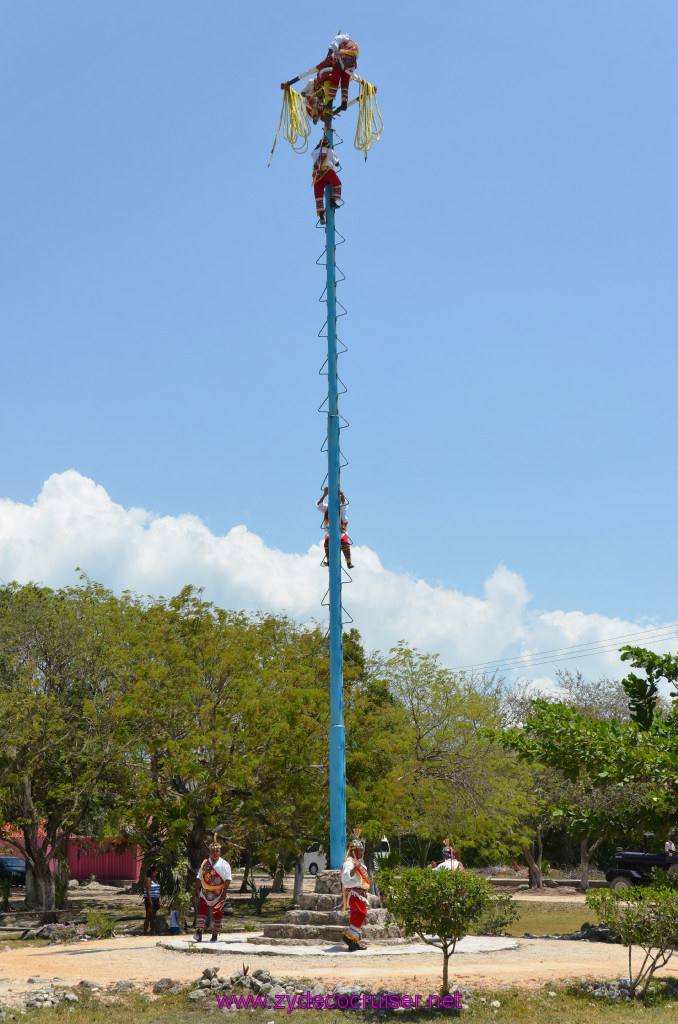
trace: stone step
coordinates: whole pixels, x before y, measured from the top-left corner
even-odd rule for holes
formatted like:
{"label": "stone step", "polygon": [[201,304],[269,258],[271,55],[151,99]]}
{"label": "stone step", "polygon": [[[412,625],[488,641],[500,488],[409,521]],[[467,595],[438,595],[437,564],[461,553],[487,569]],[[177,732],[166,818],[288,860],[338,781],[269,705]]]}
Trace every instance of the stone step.
{"label": "stone step", "polygon": [[[316,938],[290,938],[272,937],[268,936],[263,939],[257,936],[248,936],[246,942],[256,945],[260,945],[264,944],[274,946],[304,946],[335,945],[344,951],[349,952],[343,942],[344,939],[337,941],[329,939],[325,944],[322,939]],[[401,945],[411,941],[402,937],[390,937],[392,938],[374,939],[370,939],[370,945],[388,946],[397,945]],[[365,938],[364,934],[361,938]]]}
{"label": "stone step", "polygon": [[[286,923],[265,925],[263,929],[264,941],[270,938],[307,939],[323,942],[341,941],[346,925],[303,925]],[[363,939],[383,939],[400,937],[399,929],[393,924],[383,926],[365,925],[361,934]]]}
{"label": "stone step", "polygon": [[[336,906],[341,903],[341,894],[321,893],[303,893],[299,899],[299,909],[305,910],[326,911],[331,911]],[[368,894],[368,903],[371,908],[379,908],[382,906],[380,898],[372,894]]]}
{"label": "stone step", "polygon": [[[349,919],[348,913],[340,914],[329,911],[301,910],[291,910],[286,913],[285,923],[303,925],[328,925],[347,924]],[[366,924],[378,926],[384,926],[387,922],[387,911],[383,909],[370,909],[367,913]]]}

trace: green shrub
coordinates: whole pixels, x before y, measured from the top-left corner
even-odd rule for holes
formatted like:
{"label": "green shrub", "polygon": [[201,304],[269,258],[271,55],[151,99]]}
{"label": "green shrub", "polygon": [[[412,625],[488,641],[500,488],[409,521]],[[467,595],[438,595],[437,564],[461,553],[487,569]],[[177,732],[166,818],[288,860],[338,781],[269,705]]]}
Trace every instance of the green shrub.
{"label": "green shrub", "polygon": [[[650,886],[618,891],[607,889],[597,890],[587,895],[586,901],[597,913],[602,923],[621,936],[622,943],[629,948],[629,974],[630,994],[642,998],[646,995],[651,979],[658,968],[665,966],[673,954],[678,943],[678,890],[668,883],[657,880]],[[632,966],[632,949],[633,945],[642,947],[644,957],[635,976]]]}
{"label": "green shrub", "polygon": [[380,886],[384,903],[399,925],[409,934],[416,934],[424,942],[443,950],[443,963],[442,995],[449,994],[448,962],[460,937],[467,933],[471,925],[476,925],[498,899],[488,881],[474,874],[457,871],[411,868],[403,870],[399,877],[393,871],[385,870],[380,873]]}
{"label": "green shrub", "polygon": [[250,902],[254,909],[256,914],[259,915],[262,913],[264,903],[272,890],[272,887],[268,886],[261,886],[251,893]]}
{"label": "green shrub", "polygon": [[88,910],[84,929],[86,935],[96,938],[109,938],[113,936],[118,919],[116,918],[111,919],[101,911],[92,909]]}
{"label": "green shrub", "polygon": [[473,929],[476,934],[495,935],[500,935],[520,917],[520,910],[510,894],[502,894],[495,897],[495,901],[486,908],[478,919]]}

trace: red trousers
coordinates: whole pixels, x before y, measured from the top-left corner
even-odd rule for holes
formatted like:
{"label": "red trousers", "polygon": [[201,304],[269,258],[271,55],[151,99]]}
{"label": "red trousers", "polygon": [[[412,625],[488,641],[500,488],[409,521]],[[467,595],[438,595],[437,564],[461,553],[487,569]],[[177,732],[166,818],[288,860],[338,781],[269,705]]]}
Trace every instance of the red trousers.
{"label": "red trousers", "polygon": [[330,80],[329,96],[330,102],[334,101],[338,88],[341,86],[342,102],[348,102],[348,96],[350,77],[349,73],[345,71],[336,63],[332,69]]}
{"label": "red trousers", "polygon": [[[350,561],[350,544],[348,536],[344,533],[341,537],[341,549],[343,553],[348,553]],[[324,543],[325,553],[326,557],[330,556],[329,555],[329,533],[325,537]]]}
{"label": "red trousers", "polygon": [[357,940],[360,936],[361,930],[367,916],[368,904],[366,896],[361,890],[359,894],[357,890],[349,890],[347,893],[347,901],[350,918],[350,924],[347,930]]}
{"label": "red trousers", "polygon": [[317,213],[324,212],[324,190],[327,185],[332,186],[332,198],[337,199],[341,199],[341,182],[335,171],[327,168],[321,176],[314,181],[313,186]]}
{"label": "red trousers", "polygon": [[[205,927],[206,920],[210,907],[202,895],[199,896],[198,911],[196,919],[196,929],[202,931]],[[224,911],[225,900],[221,900],[217,905],[212,905],[212,928],[213,932],[217,933],[221,932],[223,911]]]}

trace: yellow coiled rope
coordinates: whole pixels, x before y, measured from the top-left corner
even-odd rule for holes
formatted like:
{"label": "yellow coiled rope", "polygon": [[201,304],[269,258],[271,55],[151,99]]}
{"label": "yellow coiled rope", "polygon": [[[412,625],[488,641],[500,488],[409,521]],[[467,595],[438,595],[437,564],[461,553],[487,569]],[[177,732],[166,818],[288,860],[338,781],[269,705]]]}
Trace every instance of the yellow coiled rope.
{"label": "yellow coiled rope", "polygon": [[283,136],[290,144],[295,152],[300,153],[306,152],[308,147],[308,140],[311,130],[311,126],[301,94],[291,88],[283,90],[283,103],[280,118],[268,164],[270,165],[281,127],[283,128]]}
{"label": "yellow coiled rope", "polygon": [[360,88],[357,125],[354,143],[355,149],[363,151],[365,159],[369,150],[379,138],[383,130],[383,120],[376,99],[376,88],[367,81],[360,79]]}

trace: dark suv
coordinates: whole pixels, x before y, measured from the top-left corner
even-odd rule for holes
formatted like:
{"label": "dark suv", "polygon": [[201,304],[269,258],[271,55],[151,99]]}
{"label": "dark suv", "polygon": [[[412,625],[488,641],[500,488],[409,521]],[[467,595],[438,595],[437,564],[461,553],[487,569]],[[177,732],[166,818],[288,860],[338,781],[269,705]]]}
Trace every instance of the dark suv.
{"label": "dark suv", "polygon": [[26,871],[25,866],[25,862],[21,857],[7,856],[0,856],[0,881],[5,881],[9,880],[11,885],[24,885]]}
{"label": "dark suv", "polygon": [[647,851],[647,840],[652,837],[653,833],[644,834],[644,851],[625,851],[619,848],[615,854],[615,866],[606,871],[606,878],[611,889],[629,889],[635,886],[646,885],[650,883],[653,869],[658,868],[674,873],[678,873],[678,854],[654,853]]}

